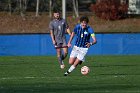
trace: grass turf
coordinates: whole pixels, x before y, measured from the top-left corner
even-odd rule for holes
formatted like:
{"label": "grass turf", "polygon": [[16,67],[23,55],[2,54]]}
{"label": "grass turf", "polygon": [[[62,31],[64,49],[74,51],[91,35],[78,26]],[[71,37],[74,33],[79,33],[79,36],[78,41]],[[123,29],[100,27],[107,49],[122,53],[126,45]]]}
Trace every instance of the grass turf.
{"label": "grass turf", "polygon": [[[20,57],[14,56],[10,57],[6,56],[1,56],[0,59],[0,93],[140,93],[140,56],[136,56],[132,55],[134,56],[90,56],[86,57],[86,62],[81,65],[80,65],[68,76],[63,76],[64,72],[68,69],[69,65],[68,64],[68,59],[65,60],[66,69],[62,70],[60,69],[57,60],[55,56],[30,56],[26,57],[18,56]],[[87,65],[90,69],[91,70],[89,74],[85,76],[84,76],[80,73],[80,69],[83,65]]]}

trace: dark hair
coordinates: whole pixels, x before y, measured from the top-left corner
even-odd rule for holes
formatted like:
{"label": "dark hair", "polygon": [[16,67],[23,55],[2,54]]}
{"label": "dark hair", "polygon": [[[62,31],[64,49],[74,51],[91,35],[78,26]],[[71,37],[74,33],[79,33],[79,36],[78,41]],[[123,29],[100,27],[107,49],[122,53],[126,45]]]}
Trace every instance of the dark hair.
{"label": "dark hair", "polygon": [[59,10],[55,8],[54,10],[53,8],[53,13],[60,13],[60,10]]}
{"label": "dark hair", "polygon": [[80,18],[80,22],[85,21],[88,23],[89,22],[89,18],[87,16],[83,16]]}

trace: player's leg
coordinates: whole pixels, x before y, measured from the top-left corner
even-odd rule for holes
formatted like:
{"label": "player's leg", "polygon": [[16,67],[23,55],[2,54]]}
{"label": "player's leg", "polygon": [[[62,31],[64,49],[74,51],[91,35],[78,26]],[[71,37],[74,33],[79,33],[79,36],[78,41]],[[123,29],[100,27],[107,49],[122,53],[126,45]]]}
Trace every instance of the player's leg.
{"label": "player's leg", "polygon": [[60,68],[63,69],[64,68],[64,64],[61,57],[61,48],[57,48],[56,51],[57,51],[57,55],[58,61],[60,65]]}
{"label": "player's leg", "polygon": [[77,50],[78,50],[76,46],[74,46],[70,55],[69,62],[70,65],[73,65],[76,59],[78,54]]}
{"label": "player's leg", "polygon": [[[78,48],[75,46],[74,46],[70,55],[69,62],[70,66],[71,65],[69,69],[64,73],[64,76],[66,76],[74,70],[76,66],[75,66],[78,60],[77,58],[78,54]],[[74,64],[75,64],[75,65],[74,66]]]}
{"label": "player's leg", "polygon": [[63,38],[62,42],[63,42],[61,46],[62,46],[63,52],[63,54],[61,54],[61,57],[63,61],[67,56],[68,54],[68,47],[66,42],[66,38]]}
{"label": "player's leg", "polygon": [[82,61],[80,61],[79,64],[80,65],[84,62]]}
{"label": "player's leg", "polygon": [[64,53],[61,55],[62,60],[63,60],[67,57],[68,53],[68,47],[67,46],[63,48],[62,48]]}
{"label": "player's leg", "polygon": [[[77,55],[75,55],[77,59],[75,60],[73,64],[75,67],[79,64],[81,65],[83,61],[84,62],[85,61],[85,57],[87,53],[88,49],[89,48],[79,48],[78,53],[77,51]],[[70,59],[69,62],[73,62],[72,61],[70,61],[74,59]]]}
{"label": "player's leg", "polygon": [[[72,51],[72,53],[71,53],[71,58],[70,58],[69,63],[73,63],[71,66],[67,71],[66,73],[64,73],[64,76],[66,76],[70,73],[77,67],[78,64],[80,64],[80,62],[83,62],[85,60],[85,57],[88,50],[87,48],[80,48],[77,53],[77,51]],[[74,60],[74,59],[72,59],[74,54],[74,55],[74,57],[76,57],[76,59]],[[75,53],[76,55],[74,55]],[[73,62],[73,61],[75,61]],[[80,52],[79,52],[80,51]],[[73,54],[73,55],[72,55]]]}
{"label": "player's leg", "polygon": [[76,57],[70,57],[69,60],[69,64],[72,65],[73,65],[76,59]]}
{"label": "player's leg", "polygon": [[[76,67],[71,66],[74,64],[74,63],[77,57],[77,50],[78,50],[76,46],[74,46],[70,55],[69,62],[70,66],[71,65],[69,69],[72,70]],[[67,70],[65,74],[64,72],[64,76],[67,76],[67,74],[71,73]]]}
{"label": "player's leg", "polygon": [[64,76],[66,76],[74,70],[78,65],[81,60],[80,60],[77,58],[73,59],[73,58],[69,60],[72,60],[71,63],[72,64],[68,70],[66,70],[68,71],[64,73]]}
{"label": "player's leg", "polygon": [[79,58],[73,58],[75,59],[72,58],[70,59],[74,62],[70,62],[73,63],[69,69],[68,72],[71,73],[77,66],[81,60],[77,59]]}

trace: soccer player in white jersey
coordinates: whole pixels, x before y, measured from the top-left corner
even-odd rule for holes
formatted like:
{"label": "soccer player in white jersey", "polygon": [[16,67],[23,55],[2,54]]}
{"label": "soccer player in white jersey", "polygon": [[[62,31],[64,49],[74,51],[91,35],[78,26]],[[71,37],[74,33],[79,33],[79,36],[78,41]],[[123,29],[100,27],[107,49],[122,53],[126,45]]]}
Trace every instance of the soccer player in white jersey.
{"label": "soccer player in white jersey", "polygon": [[[70,73],[76,68],[78,64],[81,64],[84,60],[89,48],[90,47],[95,44],[97,43],[94,31],[88,24],[89,20],[87,16],[82,16],[80,19],[80,24],[77,24],[74,29],[72,33],[68,43],[68,47],[72,46],[71,45],[71,41],[72,41],[74,36],[76,35],[76,40],[70,55],[69,62],[70,66],[71,65],[69,69],[64,73],[64,76],[66,76]],[[93,39],[91,40],[90,41],[90,36]]]}
{"label": "soccer player in white jersey", "polygon": [[[53,17],[54,15],[54,19],[50,22],[49,26],[50,30],[50,33],[52,40],[53,43],[55,48],[56,48],[58,61],[60,65],[60,67],[62,70],[65,66],[63,61],[66,57],[68,53],[68,49],[66,39],[66,35],[65,37],[66,30],[69,34],[70,36],[71,34],[71,33],[68,25],[65,19],[61,18],[60,15],[60,14],[58,10],[54,10]],[[62,51],[63,49],[63,53]]]}

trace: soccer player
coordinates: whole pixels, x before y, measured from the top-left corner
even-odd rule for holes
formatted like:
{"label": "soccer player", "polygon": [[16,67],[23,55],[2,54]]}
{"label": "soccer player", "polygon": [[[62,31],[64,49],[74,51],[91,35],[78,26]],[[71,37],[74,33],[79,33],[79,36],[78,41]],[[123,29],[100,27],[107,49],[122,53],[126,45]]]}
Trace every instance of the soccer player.
{"label": "soccer player", "polygon": [[[69,62],[70,66],[71,65],[69,69],[64,73],[64,76],[66,76],[72,72],[77,66],[77,65],[82,63],[83,62],[88,51],[88,48],[97,43],[94,31],[88,24],[89,20],[87,16],[82,16],[80,19],[80,24],[77,24],[75,27],[73,32],[72,33],[68,43],[68,47],[72,46],[71,45],[71,41],[72,41],[74,36],[76,35],[76,40],[70,55]],[[90,36],[93,39],[91,40],[90,41]]]}
{"label": "soccer player", "polygon": [[70,36],[71,34],[71,33],[68,25],[65,19],[61,18],[60,16],[60,12],[56,10],[53,12],[54,19],[50,22],[49,26],[50,32],[50,33],[52,40],[53,43],[55,48],[56,48],[57,53],[58,61],[60,65],[60,67],[62,70],[65,66],[63,61],[66,57],[68,53],[68,48],[66,40],[65,32],[67,31]]}

